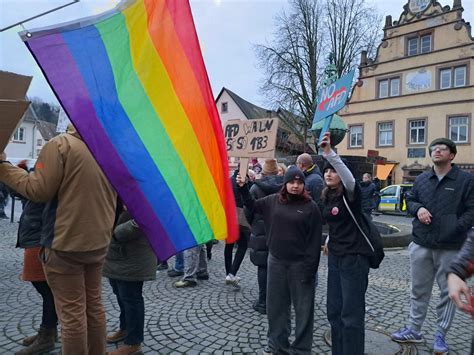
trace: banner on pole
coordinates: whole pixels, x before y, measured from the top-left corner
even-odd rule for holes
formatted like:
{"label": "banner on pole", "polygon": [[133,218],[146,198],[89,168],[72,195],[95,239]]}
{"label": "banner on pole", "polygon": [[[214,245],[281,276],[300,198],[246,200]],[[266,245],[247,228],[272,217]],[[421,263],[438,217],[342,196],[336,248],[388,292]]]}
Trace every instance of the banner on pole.
{"label": "banner on pole", "polygon": [[319,90],[317,100],[317,104],[313,121],[313,124],[335,113],[344,107],[349,94],[355,70],[354,69],[330,85]]}

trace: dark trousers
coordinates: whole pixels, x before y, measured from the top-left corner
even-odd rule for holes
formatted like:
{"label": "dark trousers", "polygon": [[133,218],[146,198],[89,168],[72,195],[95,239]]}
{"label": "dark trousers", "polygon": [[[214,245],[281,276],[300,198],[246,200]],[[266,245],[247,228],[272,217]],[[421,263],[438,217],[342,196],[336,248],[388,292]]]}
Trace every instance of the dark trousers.
{"label": "dark trousers", "polygon": [[332,355],[364,355],[365,333],[365,295],[368,284],[369,262],[366,256],[358,255],[353,255],[335,256],[329,252],[328,263],[327,309],[327,314],[331,327],[332,351]]}
{"label": "dark trousers", "polygon": [[[224,255],[225,263],[226,275],[231,274],[235,276],[236,275],[245,256],[246,251],[248,246],[248,233],[240,231],[239,240],[235,243],[225,245]],[[237,250],[235,254],[234,260],[232,263],[233,249],[235,244],[237,244]]]}
{"label": "dark trousers", "polygon": [[[310,279],[303,283],[301,278],[304,273],[303,261],[288,261],[277,259],[270,254],[268,258],[267,305],[268,329],[268,346],[273,354],[311,354],[312,341],[313,337],[314,309],[315,282],[314,278]],[[291,306],[292,304],[295,312],[295,341],[290,345],[288,340],[291,330]]]}
{"label": "dark trousers", "polygon": [[55,308],[54,298],[51,289],[46,281],[33,281],[32,284],[36,290],[41,296],[43,300],[42,315],[42,319],[40,327],[47,329],[57,329],[58,319],[57,314]]}
{"label": "dark trousers", "polygon": [[143,343],[144,333],[144,300],[142,295],[143,281],[125,281],[113,279],[109,279],[110,284],[117,299],[120,309],[120,329],[128,332],[123,342],[128,345],[134,345]]}
{"label": "dark trousers", "polygon": [[257,278],[259,290],[259,294],[258,303],[262,304],[266,304],[267,294],[267,267],[258,266],[257,269]]}

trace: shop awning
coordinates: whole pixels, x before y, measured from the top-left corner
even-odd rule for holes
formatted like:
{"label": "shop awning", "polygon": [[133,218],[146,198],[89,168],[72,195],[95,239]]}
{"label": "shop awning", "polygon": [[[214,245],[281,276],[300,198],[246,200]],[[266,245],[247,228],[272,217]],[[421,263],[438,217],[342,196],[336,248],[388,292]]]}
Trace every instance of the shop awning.
{"label": "shop awning", "polygon": [[395,164],[386,164],[384,165],[376,165],[376,177],[380,180],[386,180],[388,176],[392,170],[394,168]]}

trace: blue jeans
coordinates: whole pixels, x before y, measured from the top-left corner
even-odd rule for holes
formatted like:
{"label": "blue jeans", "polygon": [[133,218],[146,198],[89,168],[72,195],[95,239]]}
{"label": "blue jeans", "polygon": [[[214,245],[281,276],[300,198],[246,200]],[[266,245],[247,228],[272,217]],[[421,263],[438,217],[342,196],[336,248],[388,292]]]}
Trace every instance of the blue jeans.
{"label": "blue jeans", "polygon": [[180,272],[184,272],[184,252],[178,252],[175,256],[175,261],[174,270]]}
{"label": "blue jeans", "polygon": [[328,319],[331,325],[332,351],[332,355],[364,355],[365,333],[365,295],[368,284],[369,262],[367,257],[360,255],[352,255],[336,256],[329,253],[328,262],[327,310]]}
{"label": "blue jeans", "polygon": [[[305,272],[303,262],[301,261],[289,261],[278,259],[269,254],[268,261],[267,300],[268,334],[268,345],[272,353],[280,355],[287,354],[311,354],[312,341],[313,337],[314,311],[315,279],[311,277],[303,283],[302,281]],[[292,304],[295,312],[295,339],[290,346],[288,338],[291,332],[291,306]]]}
{"label": "blue jeans", "polygon": [[117,299],[120,309],[120,329],[128,332],[123,342],[128,345],[135,345],[143,343],[144,333],[144,302],[142,294],[143,285],[143,281],[125,281],[113,279],[109,279],[110,284]]}

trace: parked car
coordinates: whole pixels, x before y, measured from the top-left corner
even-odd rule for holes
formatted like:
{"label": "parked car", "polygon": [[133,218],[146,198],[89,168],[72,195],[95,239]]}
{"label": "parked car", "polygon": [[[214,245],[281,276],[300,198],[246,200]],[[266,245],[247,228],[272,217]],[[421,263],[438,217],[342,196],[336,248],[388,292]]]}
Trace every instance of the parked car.
{"label": "parked car", "polygon": [[413,184],[399,184],[395,185],[390,185],[384,188],[379,192],[380,196],[380,202],[377,209],[382,212],[393,212],[407,214],[406,195],[410,192],[413,187]]}

